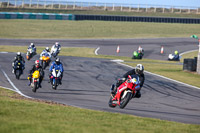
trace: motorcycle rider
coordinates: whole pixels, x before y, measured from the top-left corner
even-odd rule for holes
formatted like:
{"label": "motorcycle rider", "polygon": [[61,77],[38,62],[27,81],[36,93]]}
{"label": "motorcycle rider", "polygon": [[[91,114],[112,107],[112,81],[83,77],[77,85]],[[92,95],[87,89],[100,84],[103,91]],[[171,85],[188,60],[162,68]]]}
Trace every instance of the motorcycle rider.
{"label": "motorcycle rider", "polygon": [[62,82],[63,73],[64,71],[63,66],[59,58],[55,58],[57,59],[53,62],[52,63],[49,69],[50,73],[49,74],[49,84],[51,80],[51,78],[50,78],[52,74],[53,68],[57,68],[61,71],[61,75],[60,84],[62,84],[61,80]]}
{"label": "motorcycle rider", "polygon": [[179,59],[179,53],[176,49],[176,51],[174,51],[174,57],[175,59]]}
{"label": "motorcycle rider", "polygon": [[[24,58],[21,54],[21,52],[17,52],[16,57],[14,57],[14,60],[12,64],[13,68],[12,72],[13,74],[16,68],[14,67],[16,67],[15,64],[15,63],[17,60],[22,62],[22,66],[24,66],[22,68],[24,71],[25,67],[25,62]],[[22,72],[23,74],[23,71]]]}
{"label": "motorcycle rider", "polygon": [[49,47],[47,47],[42,51],[43,52],[39,55],[42,56],[46,53],[48,53],[50,55]]}
{"label": "motorcycle rider", "polygon": [[[61,46],[59,42],[54,42],[56,43],[52,46],[51,51],[54,49],[56,48],[58,50],[58,54],[57,52],[58,55],[61,49]],[[51,53],[52,53],[53,52],[51,52]]]}
{"label": "motorcycle rider", "polygon": [[116,85],[113,84],[111,87],[111,93],[114,97],[115,93],[116,95],[117,89],[123,82],[125,82],[128,77],[128,75],[135,75],[139,76],[140,83],[140,87],[137,87],[136,90],[137,91],[135,96],[136,98],[140,98],[141,96],[141,95],[140,91],[143,86],[145,79],[144,73],[142,72],[144,72],[144,68],[142,64],[137,64],[135,68],[129,71],[123,75],[123,79],[122,77],[121,79],[117,81]]}
{"label": "motorcycle rider", "polygon": [[28,78],[29,76],[29,81],[30,81],[28,85],[29,87],[31,85],[32,75],[36,70],[38,70],[40,74],[39,85],[40,88],[42,88],[41,84],[44,76],[44,72],[42,66],[40,64],[39,60],[36,60],[35,62],[35,66],[34,64],[33,66],[29,73]]}
{"label": "motorcycle rider", "polygon": [[27,50],[32,49],[34,50],[33,56],[34,55],[38,54],[36,52],[36,48],[34,44],[35,43],[31,43],[27,49]]}

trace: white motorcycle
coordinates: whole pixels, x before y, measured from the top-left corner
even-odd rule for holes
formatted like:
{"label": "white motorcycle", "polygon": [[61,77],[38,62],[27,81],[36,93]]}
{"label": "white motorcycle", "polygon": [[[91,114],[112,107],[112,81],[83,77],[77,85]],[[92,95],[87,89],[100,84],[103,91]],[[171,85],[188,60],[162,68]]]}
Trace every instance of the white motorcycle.
{"label": "white motorcycle", "polygon": [[60,49],[56,47],[52,47],[51,50],[51,54],[54,58],[59,54],[60,50]]}
{"label": "white motorcycle", "polygon": [[173,54],[169,54],[168,59],[170,61],[180,61],[181,57],[182,56],[175,55]]}
{"label": "white motorcycle", "polygon": [[58,69],[53,68],[53,69],[50,79],[51,81],[52,89],[56,90],[57,86],[60,84],[61,80],[61,71]]}
{"label": "white motorcycle", "polygon": [[26,56],[27,60],[30,60],[35,54],[36,56],[36,50],[33,48],[31,48],[27,50]]}

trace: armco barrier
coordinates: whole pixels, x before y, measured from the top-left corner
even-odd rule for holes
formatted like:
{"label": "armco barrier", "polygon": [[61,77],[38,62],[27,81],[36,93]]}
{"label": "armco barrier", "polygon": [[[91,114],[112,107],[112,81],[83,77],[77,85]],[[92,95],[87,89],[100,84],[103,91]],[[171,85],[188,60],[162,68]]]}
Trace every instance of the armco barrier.
{"label": "armco barrier", "polygon": [[175,18],[159,17],[148,17],[132,16],[117,16],[101,15],[75,15],[76,20],[94,20],[111,21],[120,21],[137,22],[149,22],[166,23],[177,23],[194,24],[200,24],[200,19],[196,18]]}
{"label": "armco barrier", "polygon": [[0,12],[0,19],[40,19],[55,20],[75,20],[75,16],[71,14],[61,14],[45,13],[30,13],[14,12]]}

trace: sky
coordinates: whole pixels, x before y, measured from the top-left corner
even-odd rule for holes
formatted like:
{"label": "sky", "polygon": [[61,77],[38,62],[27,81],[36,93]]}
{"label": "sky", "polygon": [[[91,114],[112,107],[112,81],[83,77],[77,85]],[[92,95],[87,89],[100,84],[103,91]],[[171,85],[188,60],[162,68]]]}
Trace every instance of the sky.
{"label": "sky", "polygon": [[[117,3],[132,4],[142,4],[157,5],[163,5],[176,6],[180,6],[195,7],[200,7],[200,0],[66,0],[69,1],[84,2],[91,2],[106,3]],[[59,0],[62,1],[66,1],[64,0]]]}

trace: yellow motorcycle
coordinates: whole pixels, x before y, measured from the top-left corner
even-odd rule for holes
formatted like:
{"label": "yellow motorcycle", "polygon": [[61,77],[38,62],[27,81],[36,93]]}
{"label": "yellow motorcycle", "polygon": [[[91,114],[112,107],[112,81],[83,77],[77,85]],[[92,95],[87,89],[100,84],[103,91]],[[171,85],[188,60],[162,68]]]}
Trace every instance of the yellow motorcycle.
{"label": "yellow motorcycle", "polygon": [[[40,80],[39,82],[40,76],[40,72],[38,70],[34,71],[34,73],[32,74],[31,85],[30,86],[32,87],[32,91],[35,92],[37,92],[35,91],[39,88],[39,84]],[[28,78],[29,80],[29,77]]]}

